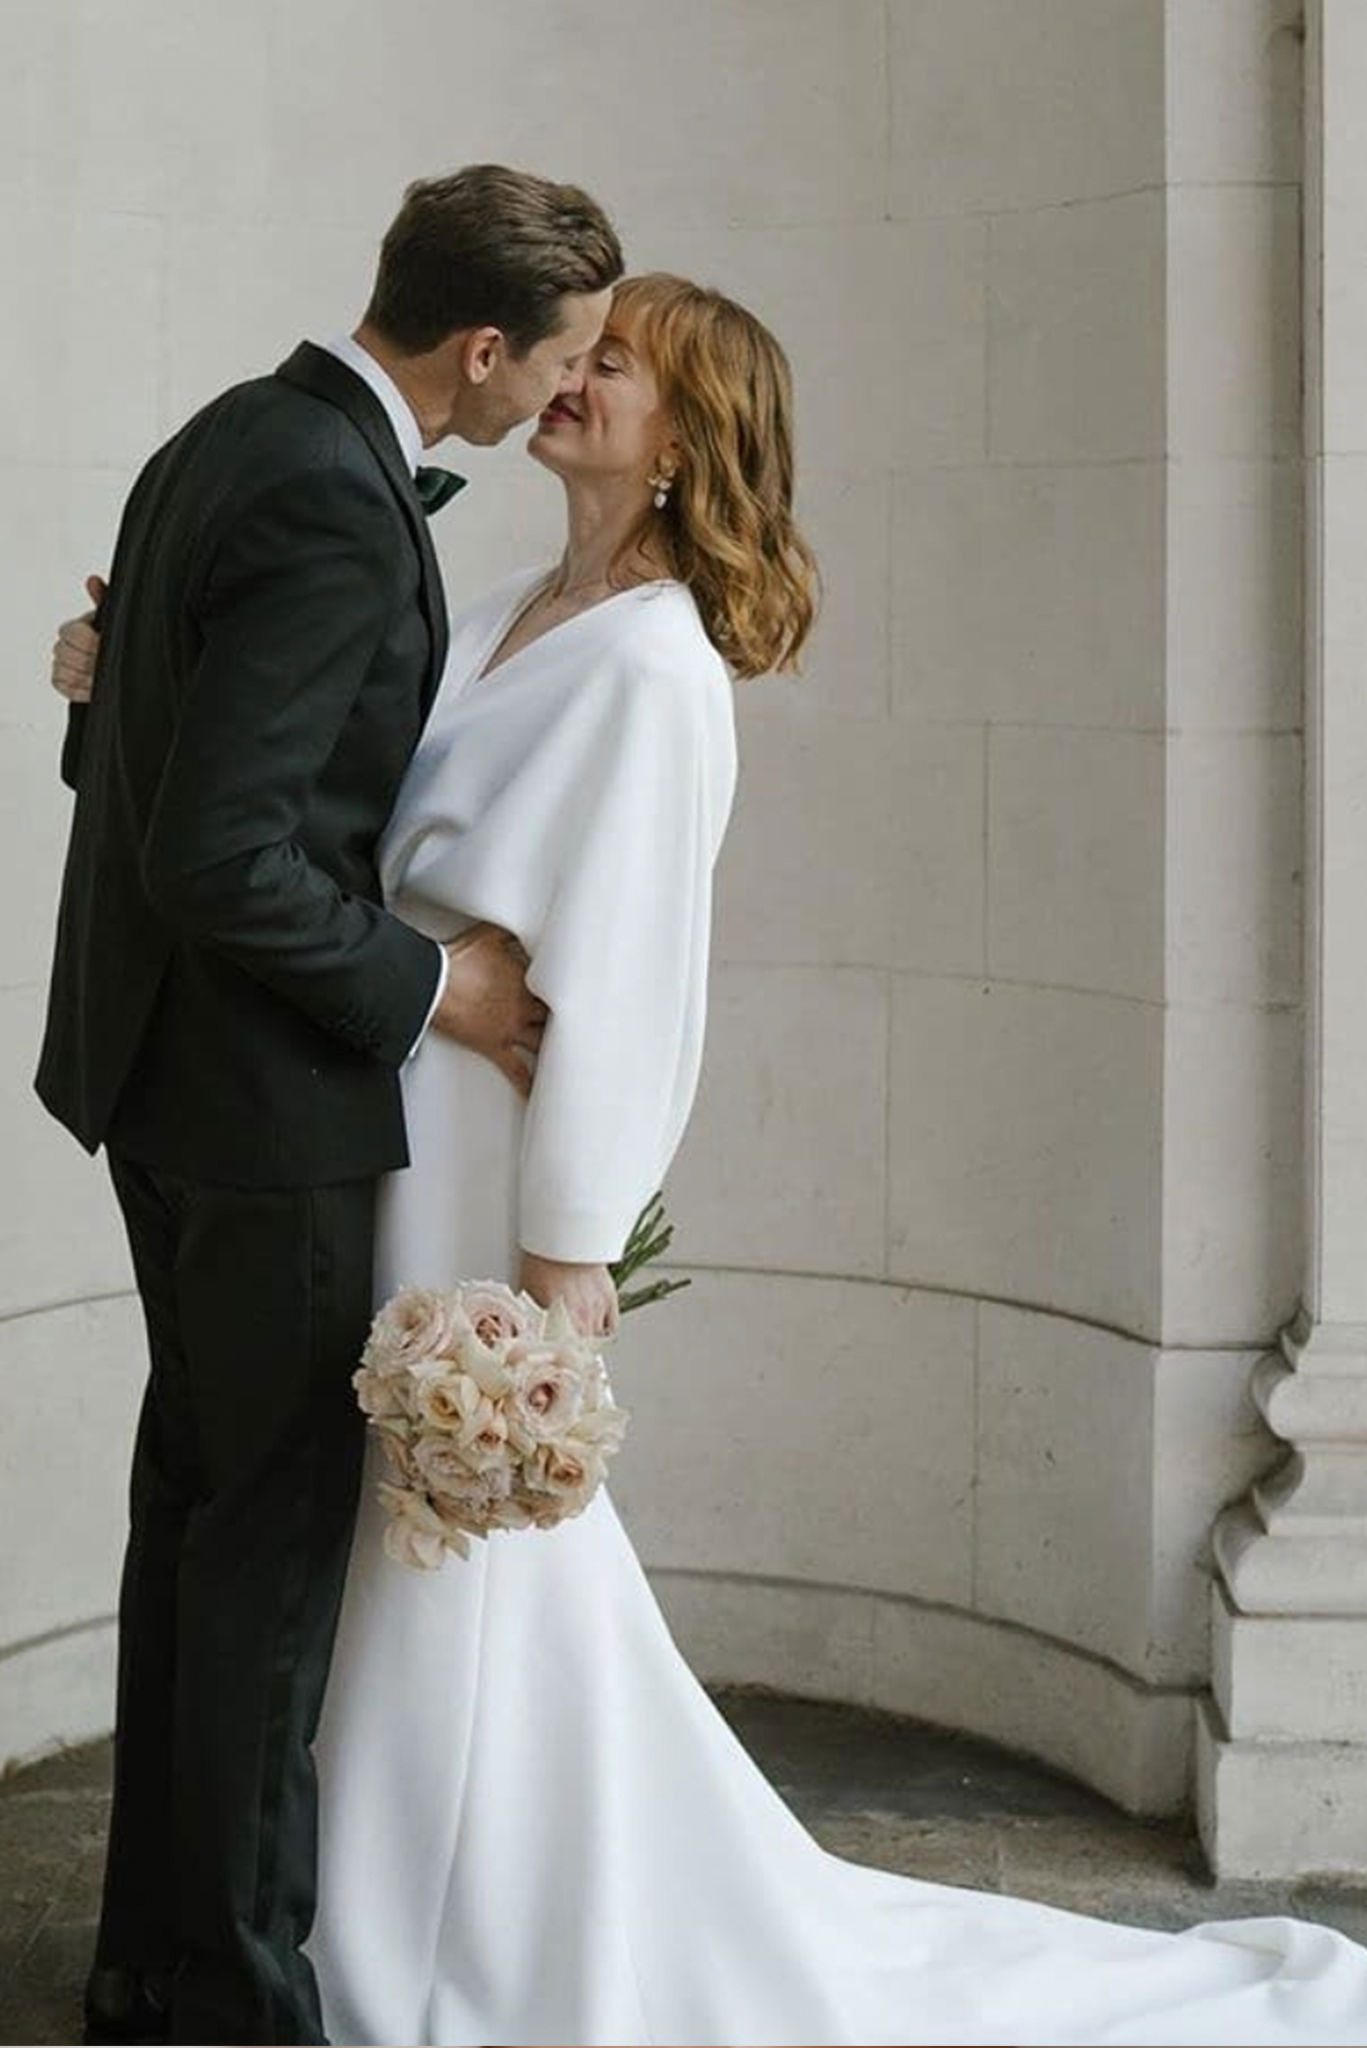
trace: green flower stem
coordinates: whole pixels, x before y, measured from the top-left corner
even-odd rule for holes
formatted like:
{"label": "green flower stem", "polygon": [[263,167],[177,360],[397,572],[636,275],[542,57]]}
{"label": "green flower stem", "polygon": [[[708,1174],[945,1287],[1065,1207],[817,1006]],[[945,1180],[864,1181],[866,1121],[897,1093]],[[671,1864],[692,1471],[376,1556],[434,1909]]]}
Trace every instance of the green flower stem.
{"label": "green flower stem", "polygon": [[685,1277],[680,1279],[659,1281],[647,1287],[618,1294],[619,1314],[625,1314],[664,1298],[692,1284],[691,1278]]}
{"label": "green flower stem", "polygon": [[662,1195],[657,1192],[646,1205],[633,1226],[620,1259],[608,1268],[618,1293],[619,1312],[624,1314],[664,1298],[690,1284],[688,1279],[661,1279],[633,1290],[626,1286],[633,1276],[666,1253],[673,1239],[673,1226],[666,1220]]}

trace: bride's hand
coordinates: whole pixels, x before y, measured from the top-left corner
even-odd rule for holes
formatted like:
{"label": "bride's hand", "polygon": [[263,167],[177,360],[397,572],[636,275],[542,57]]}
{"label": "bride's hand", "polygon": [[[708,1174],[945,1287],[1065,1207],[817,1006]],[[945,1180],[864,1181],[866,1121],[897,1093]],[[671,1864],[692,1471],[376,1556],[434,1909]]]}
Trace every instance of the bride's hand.
{"label": "bride's hand", "polygon": [[432,1022],[435,1028],[494,1063],[524,1098],[530,1093],[535,1061],[548,1013],[545,1005],[526,988],[527,955],[513,935],[496,926],[482,922],[448,946],[449,971],[446,988]]}
{"label": "bride's hand", "polygon": [[566,1263],[547,1260],[525,1250],[522,1256],[519,1286],[545,1308],[559,1298],[564,1301],[578,1330],[589,1336],[613,1336],[618,1329],[619,1315],[616,1289],[606,1266],[598,1264]]}
{"label": "bride's hand", "polygon": [[99,646],[99,634],[93,623],[94,613],[105,595],[106,585],[100,577],[92,575],[86,579],[86,589],[92,603],[92,611],[61,623],[54,643],[50,677],[51,687],[68,702],[83,703],[90,701],[95,662]]}

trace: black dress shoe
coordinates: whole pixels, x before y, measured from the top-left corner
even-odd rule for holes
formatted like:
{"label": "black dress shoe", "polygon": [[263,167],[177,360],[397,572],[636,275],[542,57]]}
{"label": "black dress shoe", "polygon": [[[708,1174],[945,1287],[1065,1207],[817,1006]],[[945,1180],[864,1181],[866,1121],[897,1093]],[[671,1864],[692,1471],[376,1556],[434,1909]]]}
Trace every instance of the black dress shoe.
{"label": "black dress shoe", "polygon": [[129,2044],[129,2048],[138,2048],[138,2044],[158,2044],[170,2041],[170,1974],[119,1967],[95,1967],[87,1981],[84,2004],[84,2042],[88,2044]]}

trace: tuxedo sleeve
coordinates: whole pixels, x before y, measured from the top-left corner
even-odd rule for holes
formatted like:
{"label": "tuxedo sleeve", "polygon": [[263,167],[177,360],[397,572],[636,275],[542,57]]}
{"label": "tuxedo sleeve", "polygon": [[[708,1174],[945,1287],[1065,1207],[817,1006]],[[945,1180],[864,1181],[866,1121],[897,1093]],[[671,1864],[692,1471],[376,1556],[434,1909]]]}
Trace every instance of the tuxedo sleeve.
{"label": "tuxedo sleeve", "polygon": [[142,850],[144,884],[152,903],[174,930],[215,949],[355,1049],[397,1067],[417,1038],[434,995],[440,962],[434,945],[374,903],[345,892],[310,860],[298,837],[317,783],[357,699],[396,600],[405,535],[387,498],[354,475],[329,467],[309,470],[275,486],[234,517],[191,601],[203,639],[184,688]]}
{"label": "tuxedo sleeve", "polygon": [[729,684],[720,670],[638,670],[602,692],[601,719],[565,794],[569,818],[559,872],[530,961],[527,983],[550,1007],[524,1126],[518,1232],[523,1249],[554,1260],[609,1263],[619,1257],[640,1209],[658,1187],[685,1128],[699,1076],[705,1016],[714,863],[730,803],[735,771]]}

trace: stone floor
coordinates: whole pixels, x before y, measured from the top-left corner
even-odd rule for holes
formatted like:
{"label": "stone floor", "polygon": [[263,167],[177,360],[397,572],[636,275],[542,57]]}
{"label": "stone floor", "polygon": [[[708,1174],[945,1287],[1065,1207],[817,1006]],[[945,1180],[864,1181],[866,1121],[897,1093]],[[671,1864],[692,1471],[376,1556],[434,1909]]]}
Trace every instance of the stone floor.
{"label": "stone floor", "polygon": [[[1281,1911],[1315,1918],[1367,1942],[1367,1888],[1314,1880],[1291,1887],[1210,1884],[1189,1830],[1180,1824],[1146,1825],[1125,1818],[1099,1798],[1034,1765],[988,1746],[885,1716],[749,1692],[719,1694],[722,1710],[789,1802],[827,1847],[848,1858],[943,1882],[1013,1892],[1088,1913],[1161,1928],[1177,1928],[1197,1920]],[[92,1940],[108,1801],[109,1745],[100,1743],[53,1758],[0,1781],[0,2042],[69,2043],[78,2040],[79,1991]]]}

